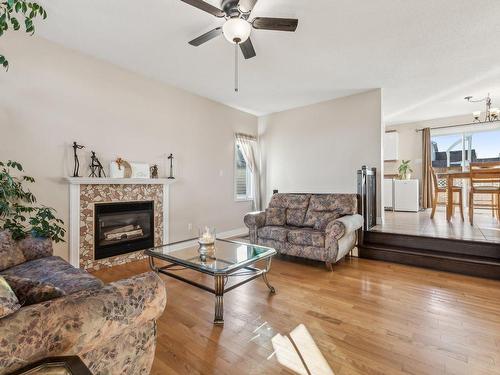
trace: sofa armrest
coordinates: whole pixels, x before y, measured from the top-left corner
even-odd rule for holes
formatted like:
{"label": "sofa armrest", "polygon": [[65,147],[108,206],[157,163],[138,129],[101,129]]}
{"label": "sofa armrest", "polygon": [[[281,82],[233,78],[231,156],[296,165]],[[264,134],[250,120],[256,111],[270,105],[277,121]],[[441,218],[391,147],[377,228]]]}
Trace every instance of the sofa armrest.
{"label": "sofa armrest", "polygon": [[[325,230],[325,246],[327,251],[326,260],[329,263],[333,264],[343,255],[339,253],[339,240],[351,233],[352,233],[361,228],[363,224],[363,217],[357,213],[353,215],[347,215],[329,222]],[[353,242],[355,245],[355,238]]]}
{"label": "sofa armrest", "polygon": [[27,261],[33,260],[45,257],[53,256],[53,251],[52,240],[45,238],[40,238],[29,236],[21,240],[17,244],[23,253]]}
{"label": "sofa armrest", "polygon": [[266,221],[266,211],[257,211],[255,212],[250,212],[244,216],[244,221],[245,225],[249,228],[249,238],[251,243],[256,244],[258,243],[258,237],[257,232],[258,228],[263,227]]}
{"label": "sofa armrest", "polygon": [[357,213],[353,215],[347,215],[329,222],[325,230],[327,236],[331,236],[338,240],[348,233],[353,232],[361,228],[363,224],[363,217]]}
{"label": "sofa armrest", "polygon": [[157,274],[150,272],[108,284],[101,289],[86,290],[56,299],[22,308],[15,313],[0,319],[0,375],[9,373],[25,365],[46,357],[85,353],[105,345],[133,327],[138,327],[156,319],[163,312],[166,302],[166,290],[163,282]]}
{"label": "sofa armrest", "polygon": [[250,229],[263,227],[265,224],[266,219],[266,215],[265,211],[255,211],[257,212],[253,212],[247,213],[244,217],[244,222],[246,226]]}

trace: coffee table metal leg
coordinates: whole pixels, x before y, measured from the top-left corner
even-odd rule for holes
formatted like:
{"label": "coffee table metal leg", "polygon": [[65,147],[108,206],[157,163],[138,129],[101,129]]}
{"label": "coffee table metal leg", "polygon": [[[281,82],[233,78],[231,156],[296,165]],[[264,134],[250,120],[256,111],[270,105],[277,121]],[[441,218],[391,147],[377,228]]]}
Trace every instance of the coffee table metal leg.
{"label": "coffee table metal leg", "polygon": [[215,278],[215,313],[214,324],[224,324],[223,317],[224,308],[223,305],[224,283],[224,276],[220,275],[216,275]]}
{"label": "coffee table metal leg", "polygon": [[271,292],[272,293],[276,293],[276,291],[274,287],[270,284],[268,278],[267,279],[267,274],[269,271],[271,266],[271,262],[272,258],[269,258],[267,262],[266,269],[262,274],[262,277],[265,283]]}

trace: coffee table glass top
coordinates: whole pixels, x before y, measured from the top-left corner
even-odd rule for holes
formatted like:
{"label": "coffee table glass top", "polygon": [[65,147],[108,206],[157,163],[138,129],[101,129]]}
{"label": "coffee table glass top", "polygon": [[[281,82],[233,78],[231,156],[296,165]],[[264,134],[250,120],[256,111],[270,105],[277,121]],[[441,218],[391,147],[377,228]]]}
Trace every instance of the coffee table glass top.
{"label": "coffee table glass top", "polygon": [[145,251],[147,255],[181,265],[211,273],[227,273],[254,263],[260,260],[268,258],[276,254],[276,250],[268,247],[261,246],[233,241],[217,239],[215,243],[215,251],[208,253],[204,262],[198,251],[199,246],[196,239],[159,246]]}

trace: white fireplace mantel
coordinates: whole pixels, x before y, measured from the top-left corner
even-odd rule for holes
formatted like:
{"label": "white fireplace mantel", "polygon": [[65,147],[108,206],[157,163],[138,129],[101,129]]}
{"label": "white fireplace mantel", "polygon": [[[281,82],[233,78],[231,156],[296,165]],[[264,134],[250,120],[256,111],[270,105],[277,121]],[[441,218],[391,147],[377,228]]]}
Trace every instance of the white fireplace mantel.
{"label": "white fireplace mantel", "polygon": [[80,185],[163,185],[163,243],[169,243],[169,224],[170,218],[169,211],[170,207],[169,200],[169,186],[175,182],[175,179],[161,178],[156,179],[146,178],[101,178],[79,177],[67,177],[63,180],[69,184],[70,207],[69,234],[69,239],[70,251],[69,258],[70,264],[77,268],[80,268]]}
{"label": "white fireplace mantel", "polygon": [[67,177],[65,180],[71,185],[80,185],[84,184],[93,185],[93,184],[98,185],[107,184],[105,185],[126,184],[131,184],[135,185],[146,184],[150,185],[152,184],[169,185],[175,182],[175,179],[161,178],[154,179],[150,178],[110,178],[106,177],[102,178],[84,177]]}

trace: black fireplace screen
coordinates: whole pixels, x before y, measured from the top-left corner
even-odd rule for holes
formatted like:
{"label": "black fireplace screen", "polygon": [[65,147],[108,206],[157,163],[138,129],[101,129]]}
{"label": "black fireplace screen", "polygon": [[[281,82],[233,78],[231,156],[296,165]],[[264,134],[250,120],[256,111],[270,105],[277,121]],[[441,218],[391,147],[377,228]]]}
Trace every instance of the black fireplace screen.
{"label": "black fireplace screen", "polygon": [[98,204],[95,205],[95,259],[100,259],[127,253],[152,247],[154,246],[154,209],[152,200],[143,202],[125,202]]}

